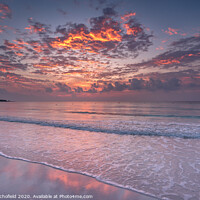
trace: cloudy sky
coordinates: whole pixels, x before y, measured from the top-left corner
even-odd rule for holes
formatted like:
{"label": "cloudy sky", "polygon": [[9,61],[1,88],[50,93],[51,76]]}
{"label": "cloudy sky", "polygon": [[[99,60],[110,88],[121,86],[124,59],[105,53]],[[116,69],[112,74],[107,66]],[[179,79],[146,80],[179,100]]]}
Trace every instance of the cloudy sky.
{"label": "cloudy sky", "polygon": [[0,98],[15,100],[41,101],[48,100],[78,100],[153,101],[200,101],[200,11],[200,0],[86,0],[0,0]]}

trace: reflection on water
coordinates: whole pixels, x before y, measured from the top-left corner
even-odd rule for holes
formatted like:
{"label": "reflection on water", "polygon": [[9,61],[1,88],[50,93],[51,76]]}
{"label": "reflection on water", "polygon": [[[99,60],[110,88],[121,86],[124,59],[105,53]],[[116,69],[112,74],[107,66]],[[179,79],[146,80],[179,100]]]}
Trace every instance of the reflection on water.
{"label": "reflection on water", "polygon": [[[171,103],[107,103],[103,102],[99,103],[91,102],[41,102],[35,103],[9,102],[11,103],[0,104],[0,151],[6,155],[11,157],[20,158],[30,161],[34,161],[56,167],[64,170],[88,175],[102,181],[126,188],[132,189],[164,199],[170,199],[199,200],[200,194],[199,190],[200,184],[200,132],[199,119],[200,103],[177,102]],[[59,177],[52,172],[48,177],[48,184],[55,181],[69,184],[68,179]],[[102,191],[93,182],[83,187],[85,189]],[[37,174],[33,170],[33,175]],[[76,184],[76,189],[80,190]],[[105,194],[105,190],[101,193]]]}
{"label": "reflection on water", "polygon": [[96,181],[94,178],[92,178],[78,174],[73,173],[69,173],[38,164],[29,163],[21,161],[15,160],[11,160],[0,156],[0,194],[26,194],[30,195],[37,194],[39,195],[44,194],[53,194],[61,195],[59,194],[70,195],[93,195],[93,200],[139,200],[152,200],[152,198],[129,191]]}
{"label": "reflection on water", "polygon": [[200,140],[164,137],[155,137],[139,136],[111,134],[83,131],[26,124],[6,122],[0,122],[0,152],[11,157],[20,158],[31,161],[43,163],[69,171],[77,172],[95,177],[99,180],[116,185],[135,190],[163,199],[166,198],[175,200],[179,199],[190,200],[199,200],[200,170]]}
{"label": "reflection on water", "polygon": [[[178,102],[170,103],[134,103],[122,102],[124,103],[108,102],[9,102],[11,103],[0,104],[0,116],[10,116],[25,117],[37,119],[65,120],[84,120],[82,121],[91,120],[103,120],[104,118],[109,119],[118,119],[119,115],[123,120],[132,119],[136,119],[140,116],[145,119],[149,121],[156,119],[156,120],[167,121],[176,121],[184,122],[188,123],[189,121],[196,122],[195,118],[199,118],[200,103],[191,103],[187,102],[183,103]],[[171,120],[172,115],[175,117]],[[171,116],[171,117],[166,118],[166,116]]]}

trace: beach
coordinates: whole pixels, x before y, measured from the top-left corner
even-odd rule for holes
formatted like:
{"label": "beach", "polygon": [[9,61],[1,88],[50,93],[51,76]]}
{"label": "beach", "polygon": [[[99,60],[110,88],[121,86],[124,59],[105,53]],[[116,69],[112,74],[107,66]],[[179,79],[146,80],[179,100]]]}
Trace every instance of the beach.
{"label": "beach", "polygon": [[189,1],[185,0],[48,0],[0,0],[0,199],[25,199],[29,200],[62,199],[127,200],[200,200],[200,29],[199,25],[200,13],[200,0]]}
{"label": "beach", "polygon": [[84,199],[103,200],[101,199],[108,200],[154,200],[157,198],[152,198],[142,194],[100,182],[90,177],[75,173],[71,173],[63,171],[43,165],[35,163],[27,162],[19,160],[10,159],[0,156],[0,193],[1,199],[18,199],[22,198],[31,199],[79,199],[84,196]]}
{"label": "beach", "polygon": [[[132,199],[147,199],[151,197],[168,200],[199,200],[200,173],[200,153],[199,112],[200,108],[198,103],[141,103],[77,102],[8,102],[0,105],[0,153],[10,159],[3,159],[1,170],[6,162],[13,163],[4,169],[12,172],[12,178],[4,180],[5,176],[1,177],[1,191],[9,193],[10,191],[21,193],[26,185],[32,194],[48,194],[50,190],[61,194],[65,192],[80,195],[92,194],[95,199],[117,199],[121,200]],[[65,180],[73,180],[74,188],[68,190],[62,178],[63,175]],[[26,176],[22,176],[25,164],[27,168]],[[34,179],[37,183],[33,187]],[[17,161],[12,159],[18,159],[23,161]],[[105,189],[107,193],[103,194]]]}

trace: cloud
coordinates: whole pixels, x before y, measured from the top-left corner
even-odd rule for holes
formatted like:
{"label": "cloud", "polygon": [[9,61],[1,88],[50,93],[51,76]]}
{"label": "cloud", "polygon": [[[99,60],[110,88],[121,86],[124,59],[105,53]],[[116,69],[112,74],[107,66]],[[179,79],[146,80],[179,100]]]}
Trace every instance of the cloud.
{"label": "cloud", "polygon": [[50,26],[45,24],[43,24],[39,22],[34,21],[31,17],[30,19],[29,17],[28,22],[31,24],[27,27],[24,28],[29,31],[30,34],[38,33],[40,35],[47,33],[48,33],[52,32],[50,30]]}
{"label": "cloud", "polygon": [[90,85],[92,86],[90,87],[95,88],[99,88],[99,85],[96,83],[94,83]]}
{"label": "cloud", "polygon": [[48,93],[52,93],[53,92],[52,88],[48,87],[49,88],[45,88],[45,91]]}
{"label": "cloud", "polygon": [[11,55],[6,55],[0,54],[0,60],[1,70],[7,71],[11,70],[15,70],[19,69],[22,70],[26,70],[27,68],[27,64],[23,64],[14,59],[12,59]]}
{"label": "cloud", "polygon": [[134,78],[129,80],[129,83],[123,83],[115,82],[114,85],[111,83],[107,84],[102,90],[102,92],[118,91],[131,90],[147,90],[151,91],[162,90],[168,91],[175,90],[179,89],[181,86],[181,80],[180,80],[176,78],[172,78],[168,80],[163,80],[150,78],[149,80],[145,80],[141,78],[140,79],[136,78]]}
{"label": "cloud", "polygon": [[200,35],[194,35],[196,36],[186,37],[188,38],[183,38],[179,40],[172,42],[170,46],[172,47],[170,48],[176,48],[180,50],[182,49],[184,51],[200,51]]}
{"label": "cloud", "polygon": [[[200,81],[199,76],[200,74],[198,69],[194,70],[192,69],[188,69],[186,70],[171,72],[167,72],[163,73],[155,72],[144,74],[137,75],[136,81],[141,79],[143,80],[139,83],[143,83],[138,86],[138,89],[141,89],[145,86],[141,85],[144,83],[144,80],[151,80],[151,79],[155,80],[159,80],[156,85],[158,86],[155,88],[159,88],[167,90],[172,88],[176,89],[185,89],[192,88],[194,89],[199,87],[200,89]],[[135,81],[134,83],[135,87],[137,85]],[[149,85],[155,85],[153,81],[153,83]],[[161,84],[160,82],[161,80]]]}
{"label": "cloud", "polygon": [[107,84],[106,82],[106,85],[102,90],[101,92],[105,92],[116,91],[122,91],[128,89],[128,84],[124,83],[116,82],[114,84],[110,83]]}
{"label": "cloud", "polygon": [[78,51],[88,53],[101,54],[107,56],[114,57],[123,57],[129,53],[134,54],[132,55],[137,56],[140,51],[145,51],[152,44],[150,39],[153,36],[146,34],[141,24],[134,19],[133,20],[134,15],[127,17],[125,17],[127,20],[125,24],[121,23],[120,19],[117,18],[117,12],[112,8],[108,7],[103,9],[103,15],[98,17],[94,17],[89,20],[90,26],[84,24],[68,23],[62,26],[60,24],[55,31],[63,36],[61,36],[50,40],[49,43],[54,49],[62,49]]}
{"label": "cloud", "polygon": [[0,25],[0,34],[4,32],[5,32],[8,27],[9,26],[4,25]]}
{"label": "cloud", "polygon": [[[112,92],[119,93],[123,91],[155,91],[172,91],[184,89],[197,89],[200,85],[198,71],[199,62],[200,36],[198,35],[178,40],[172,43],[166,51],[157,55],[153,58],[139,63],[126,64],[129,58],[133,59],[148,49],[151,44],[152,35],[147,33],[145,27],[136,18],[136,12],[131,12],[121,16],[115,11],[114,6],[110,6],[102,9],[102,15],[90,18],[88,23],[77,23],[69,22],[63,25],[61,24],[54,28],[41,22],[37,22],[32,19],[28,20],[29,24],[22,34],[17,35],[15,40],[4,40],[3,45],[0,46],[0,64],[0,82],[4,84],[7,83],[17,89],[20,88],[32,91],[41,91],[46,95],[70,96],[76,93],[80,95],[90,96],[90,94],[107,95],[101,93],[107,93]],[[27,73],[20,74],[20,70],[24,70]],[[153,68],[156,73],[148,72]],[[7,28],[0,25],[0,30]],[[164,69],[161,74],[161,69]],[[170,74],[170,69],[173,69]]]}
{"label": "cloud", "polygon": [[95,88],[91,88],[87,90],[84,92],[91,93],[97,93],[98,92]]}
{"label": "cloud", "polygon": [[13,89],[14,89],[16,93],[29,93],[31,94],[36,93],[43,90],[44,86],[45,88],[48,83],[49,85],[49,81],[44,79],[43,80],[39,79],[30,78],[19,74],[8,72],[1,72],[0,70],[0,83],[6,86],[6,90],[9,91],[9,90],[13,91]]}
{"label": "cloud", "polygon": [[103,9],[103,14],[106,16],[113,16],[117,14],[115,10],[113,8],[109,7]]}
{"label": "cloud", "polygon": [[131,12],[126,14],[122,16],[121,17],[122,21],[124,21],[124,22],[129,20],[131,17],[136,16],[136,13],[135,12]]}
{"label": "cloud", "polygon": [[[2,69],[5,72],[21,69],[27,71],[32,78],[37,74],[42,81],[44,77],[51,78],[56,74],[57,82],[62,81],[63,74],[68,77],[73,81],[77,81],[81,80],[87,82],[87,79],[91,79],[91,83],[95,79],[111,79],[114,74],[119,77],[124,74],[125,74],[131,71],[127,69],[122,70],[118,68],[114,69],[111,68],[112,63],[111,59],[120,58],[126,58],[129,54],[135,57],[141,52],[146,50],[151,43],[149,39],[153,36],[145,34],[142,25],[136,22],[135,15],[125,16],[126,20],[123,24],[121,18],[114,9],[115,8],[111,6],[105,8],[102,10],[103,14],[98,17],[94,17],[89,20],[89,24],[78,24],[69,22],[64,25],[58,25],[55,31],[51,29],[52,27],[43,23],[37,22],[31,18],[28,20],[29,25],[24,33],[20,33],[20,38],[10,41],[5,39],[3,44],[0,49],[3,53],[0,61],[3,66]],[[88,84],[84,84],[87,86],[74,89],[76,88],[71,88],[71,91],[75,92],[85,92],[92,93],[99,92],[100,88],[93,87],[89,88]],[[127,30],[124,26],[124,23],[129,24],[129,30],[135,30],[138,26],[138,32],[127,32]],[[58,91],[63,91],[63,86],[66,89],[65,85],[57,85]],[[92,69],[87,69],[89,65]],[[120,86],[116,87],[120,90]],[[70,91],[68,87],[68,92]]]}
{"label": "cloud", "polygon": [[14,43],[12,43],[7,40],[5,40],[4,43],[6,49],[4,50],[11,50],[11,49],[15,51],[17,51],[21,50],[25,48],[23,45],[19,45]]}
{"label": "cloud", "polygon": [[8,5],[1,3],[0,4],[0,20],[3,20],[7,18],[11,19],[12,15],[11,9],[10,9]]}
{"label": "cloud", "polygon": [[[193,36],[183,39],[181,39],[172,43],[171,44],[168,50],[163,53],[158,55],[150,60],[139,63],[133,64],[129,64],[126,66],[130,67],[134,67],[138,68],[142,67],[146,68],[153,67],[160,68],[185,67],[185,68],[189,67],[189,63],[195,65],[195,62],[200,60],[200,36]],[[198,63],[196,67],[199,67]]]}
{"label": "cloud", "polygon": [[171,35],[177,35],[178,33],[178,29],[174,29],[169,27],[168,29],[164,31],[166,34]]}
{"label": "cloud", "polygon": [[162,31],[171,36],[174,35],[180,35],[185,36],[188,34],[184,33],[180,33],[179,29],[175,29],[170,27],[169,26],[167,30],[162,30]]}
{"label": "cloud", "polygon": [[62,14],[62,15],[66,16],[67,14],[67,12],[60,8],[59,8],[56,10]]}
{"label": "cloud", "polygon": [[70,87],[64,83],[61,83],[59,82],[54,85],[58,87],[60,92],[71,93],[72,91],[71,92],[71,87]]}
{"label": "cloud", "polygon": [[74,90],[76,93],[80,93],[84,92],[83,89],[84,88],[78,87],[76,88],[74,88]]}
{"label": "cloud", "polygon": [[63,72],[63,74],[85,74],[90,72],[88,71],[86,71],[82,69],[78,70],[74,70],[73,69]]}

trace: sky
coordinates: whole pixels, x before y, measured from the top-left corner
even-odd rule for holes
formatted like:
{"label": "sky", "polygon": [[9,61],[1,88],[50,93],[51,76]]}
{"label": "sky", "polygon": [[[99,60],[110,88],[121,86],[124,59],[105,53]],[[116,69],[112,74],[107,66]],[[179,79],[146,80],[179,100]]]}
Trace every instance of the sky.
{"label": "sky", "polygon": [[194,0],[66,0],[0,0],[0,98],[18,101],[200,101],[200,11],[200,0]]}

